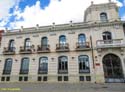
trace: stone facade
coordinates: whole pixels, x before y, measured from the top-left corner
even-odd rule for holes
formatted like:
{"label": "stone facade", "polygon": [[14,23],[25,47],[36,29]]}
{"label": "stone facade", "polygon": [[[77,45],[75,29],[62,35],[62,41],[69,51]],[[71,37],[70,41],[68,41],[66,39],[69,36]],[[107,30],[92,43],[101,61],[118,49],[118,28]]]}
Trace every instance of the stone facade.
{"label": "stone facade", "polygon": [[[4,33],[3,32],[0,51],[0,59],[1,57],[0,64],[0,74],[1,82],[37,82],[41,81],[46,82],[67,82],[71,83],[86,82],[98,83],[111,82],[124,82],[125,78],[125,51],[124,53],[125,47],[125,40],[123,28],[124,21],[121,21],[118,16],[118,13],[116,4],[112,2],[108,2],[110,3],[103,4],[99,4],[97,5],[92,3],[92,4],[85,12],[85,17],[84,22],[64,24],[58,25],[52,24],[54,25],[38,27],[40,26],[36,25],[38,26],[30,28],[25,28],[21,27],[17,32],[8,31]],[[113,61],[112,55],[113,56],[117,57],[118,60],[113,62],[116,62],[116,68],[111,68],[112,72],[106,72],[104,66],[105,59],[103,58],[107,55],[109,55],[109,61]],[[46,73],[37,74],[40,66],[40,57],[47,57],[47,69]],[[21,69],[22,63],[23,58],[27,58],[29,59],[28,70],[27,68],[28,73],[23,72],[22,74],[20,73]],[[68,67],[66,68],[61,70],[61,73],[59,70],[60,64],[59,66],[59,61],[61,56],[63,56],[67,57],[67,59],[61,61],[67,61],[66,65],[62,64],[61,67]],[[8,59],[12,59],[12,64],[8,65],[9,68],[11,66],[11,71],[7,71],[11,73],[3,73],[6,72],[8,68],[5,68],[7,64],[5,63]],[[47,38],[47,44],[44,49],[40,49],[41,45],[41,39],[44,40],[41,38]],[[88,58],[87,59],[83,59],[83,63],[84,62],[89,62],[80,64],[80,60],[82,61],[79,57],[82,56],[84,57],[87,56]],[[12,47],[14,47],[14,50],[10,51],[9,47],[12,40],[14,41]],[[117,65],[117,62],[121,62],[120,63],[122,68],[120,72],[119,65]],[[25,44],[26,38],[30,39],[29,43]],[[104,36],[106,32],[111,34],[109,38],[109,35]],[[64,39],[60,41],[60,36],[66,37],[61,39]],[[25,49],[25,45],[29,45],[28,49]],[[122,73],[121,76],[118,76],[118,72],[119,73]],[[79,38],[80,34],[82,34],[81,38]],[[112,77],[107,77],[107,76],[111,76]],[[26,65],[28,64],[24,64],[24,66]],[[83,67],[82,69],[79,67]],[[83,36],[84,33],[84,38]],[[113,74],[115,75],[110,75]]]}

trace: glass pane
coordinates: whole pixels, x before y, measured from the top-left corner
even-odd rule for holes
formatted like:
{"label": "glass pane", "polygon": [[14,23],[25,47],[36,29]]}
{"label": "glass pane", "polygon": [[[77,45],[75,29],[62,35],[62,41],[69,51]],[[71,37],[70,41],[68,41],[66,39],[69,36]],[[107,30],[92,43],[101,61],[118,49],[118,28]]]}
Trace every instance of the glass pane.
{"label": "glass pane", "polygon": [[67,57],[63,56],[64,57],[59,57],[59,63],[58,67],[59,65],[59,70],[67,70],[68,68],[68,62],[67,64],[68,60]]}
{"label": "glass pane", "polygon": [[46,37],[42,38],[42,45],[47,45],[48,42]]}
{"label": "glass pane", "polygon": [[89,64],[89,61],[88,56],[81,55],[83,56],[79,56],[79,71],[82,72],[89,72],[89,66],[90,68]]}
{"label": "glass pane", "polygon": [[25,45],[26,49],[30,49],[31,45],[30,39],[26,39],[25,41]]}
{"label": "glass pane", "polygon": [[103,35],[103,40],[111,40],[112,38],[111,33],[109,32],[104,32]]}
{"label": "glass pane", "polygon": [[83,43],[86,42],[86,38],[84,34],[80,34],[78,40],[79,43]]}
{"label": "glass pane", "polygon": [[28,70],[29,66],[29,59],[23,59],[22,64],[22,70]]}
{"label": "glass pane", "polygon": [[5,70],[11,70],[12,65],[12,61],[13,60],[9,59],[5,62]]}
{"label": "glass pane", "polygon": [[39,68],[41,71],[47,71],[48,69],[48,58],[46,57],[42,57],[41,59],[40,57]]}
{"label": "glass pane", "polygon": [[107,14],[105,13],[101,13],[100,16],[100,18],[102,22],[106,22],[107,20]]}
{"label": "glass pane", "polygon": [[60,44],[65,44],[66,42],[66,37],[64,36],[60,36],[59,41]]}

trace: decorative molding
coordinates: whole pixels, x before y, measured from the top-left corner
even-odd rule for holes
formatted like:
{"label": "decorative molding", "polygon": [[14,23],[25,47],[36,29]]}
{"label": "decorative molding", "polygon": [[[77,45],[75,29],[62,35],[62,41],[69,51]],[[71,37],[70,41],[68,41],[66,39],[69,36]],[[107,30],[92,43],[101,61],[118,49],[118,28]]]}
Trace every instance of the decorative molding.
{"label": "decorative molding", "polygon": [[34,37],[39,37],[39,35],[37,34],[35,35],[32,36]]}
{"label": "decorative molding", "polygon": [[72,27],[71,28],[69,24],[67,24],[55,25],[57,26],[53,29],[55,30],[50,29],[51,26],[45,26],[39,27],[39,30],[37,31],[35,31],[34,27],[30,28],[24,28],[24,31],[18,32],[10,32],[3,34],[3,36],[18,35],[26,34],[29,35],[27,34],[40,33],[52,32],[61,31],[66,31],[73,30],[71,31],[78,29],[76,30],[81,29],[89,29],[95,27],[104,27],[113,26],[117,24],[122,25],[123,25],[123,21],[114,21],[110,22],[104,22],[106,23],[98,22],[97,23],[89,22],[85,23],[85,22],[74,23]]}
{"label": "decorative molding", "polygon": [[50,36],[55,36],[57,34],[55,33],[50,33]]}
{"label": "decorative molding", "polygon": [[21,36],[17,36],[16,39],[20,39],[24,37]]}
{"label": "decorative molding", "polygon": [[68,32],[68,34],[75,34],[75,32]]}

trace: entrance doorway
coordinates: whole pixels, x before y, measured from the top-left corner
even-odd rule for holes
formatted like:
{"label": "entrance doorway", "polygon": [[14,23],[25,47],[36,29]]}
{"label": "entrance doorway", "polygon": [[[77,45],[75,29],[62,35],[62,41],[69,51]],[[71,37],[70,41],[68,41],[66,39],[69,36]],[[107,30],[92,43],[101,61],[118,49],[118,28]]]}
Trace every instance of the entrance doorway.
{"label": "entrance doorway", "polygon": [[103,59],[103,66],[104,72],[105,82],[124,82],[124,80],[122,68],[121,61],[119,57],[113,54],[108,54],[104,56]]}

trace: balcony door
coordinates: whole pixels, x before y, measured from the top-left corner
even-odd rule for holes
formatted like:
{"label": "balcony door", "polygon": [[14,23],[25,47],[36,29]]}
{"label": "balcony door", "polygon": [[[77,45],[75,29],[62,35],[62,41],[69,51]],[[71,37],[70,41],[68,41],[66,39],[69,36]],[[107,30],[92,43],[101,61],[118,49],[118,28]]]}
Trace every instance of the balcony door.
{"label": "balcony door", "polygon": [[80,47],[85,47],[86,45],[86,38],[85,34],[80,34],[78,37],[78,43]]}
{"label": "balcony door", "polygon": [[31,49],[31,43],[30,38],[26,38],[28,39],[25,39],[25,43],[24,46],[25,50]]}
{"label": "balcony door", "polygon": [[104,56],[103,61],[103,66],[104,72],[105,82],[124,82],[124,80],[122,68],[121,61],[119,57],[113,54],[108,54]]}
{"label": "balcony door", "polygon": [[109,44],[112,43],[112,36],[111,32],[103,32],[102,37],[103,35],[103,40],[105,44]]}
{"label": "balcony door", "polygon": [[10,40],[9,43],[9,51],[15,51],[14,42],[14,40]]}
{"label": "balcony door", "polygon": [[66,43],[66,37],[63,35],[62,34],[59,38],[59,44],[61,45],[65,45]]}
{"label": "balcony door", "polygon": [[43,37],[41,40],[41,43],[42,49],[46,49],[48,44],[48,40],[47,37]]}

